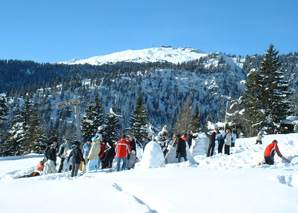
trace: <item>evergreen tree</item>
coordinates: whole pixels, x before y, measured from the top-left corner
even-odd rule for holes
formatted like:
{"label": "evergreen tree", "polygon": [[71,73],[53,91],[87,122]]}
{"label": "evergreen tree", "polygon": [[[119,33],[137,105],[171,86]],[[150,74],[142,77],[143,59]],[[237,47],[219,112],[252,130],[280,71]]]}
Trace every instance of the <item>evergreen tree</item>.
{"label": "evergreen tree", "polygon": [[86,140],[91,136],[95,136],[96,133],[98,129],[98,127],[102,126],[104,123],[104,110],[101,104],[100,103],[99,97],[100,96],[96,95],[95,100],[95,104],[90,104],[86,111],[86,113],[83,117],[82,126],[82,130],[84,139]]}
{"label": "evergreen tree", "polygon": [[200,114],[198,105],[196,105],[194,114],[192,118],[190,130],[194,132],[197,132],[199,130],[200,126],[200,119],[201,115]]}
{"label": "evergreen tree", "polygon": [[138,97],[136,106],[132,115],[130,119],[131,127],[130,133],[138,140],[136,141],[144,141],[142,140],[148,137],[148,133],[146,128],[147,122],[147,117],[145,109],[143,103],[143,97],[141,92],[139,92],[139,97]]}
{"label": "evergreen tree", "polygon": [[27,97],[24,104],[23,105],[19,107],[19,110],[17,114],[16,119],[13,120],[10,128],[8,132],[8,134],[7,141],[3,143],[4,147],[4,155],[19,155],[28,154],[31,152],[31,148],[32,136],[30,129],[31,129],[30,124],[30,118],[32,114],[31,107],[32,107],[32,103],[28,95]]}
{"label": "evergreen tree", "polygon": [[115,114],[109,114],[106,118],[104,128],[100,131],[99,131],[102,135],[104,141],[110,140],[117,141],[120,139],[121,135],[121,124],[119,119],[120,119],[119,117],[114,115]]}
{"label": "evergreen tree", "polygon": [[32,108],[29,120],[30,125],[29,126],[29,131],[32,139],[31,140],[31,150],[36,153],[43,153],[47,145],[47,138],[45,134],[45,128],[41,121],[41,115],[39,109],[39,105],[37,102]]}
{"label": "evergreen tree", "polygon": [[288,84],[284,78],[285,74],[284,71],[280,68],[280,64],[278,54],[279,52],[275,49],[272,43],[269,48],[265,54],[261,63],[260,71],[260,75],[263,79],[261,91],[261,106],[264,110],[265,114],[265,124],[268,128],[268,132],[271,133],[277,132],[276,131],[279,126],[280,122],[286,118],[286,116],[290,114],[290,104],[288,100],[290,93],[288,90]]}
{"label": "evergreen tree", "polygon": [[[264,109],[262,106],[261,94],[262,88],[262,79],[258,70],[254,69],[252,69],[250,73],[247,76],[247,80],[245,84],[245,90],[244,88],[245,93],[243,97],[243,98],[240,99],[244,102],[240,102],[245,109],[243,112],[243,116],[244,116],[246,122],[241,124],[245,125],[243,127],[243,129],[247,132],[245,132],[248,136],[252,136],[256,135],[259,130],[261,129],[264,124],[265,115],[264,113]],[[233,113],[236,114],[238,113]]]}
{"label": "evergreen tree", "polygon": [[267,128],[268,133],[275,133],[281,121],[285,119],[290,112],[290,104],[288,100],[289,95],[287,82],[284,79],[284,72],[280,68],[280,63],[278,57],[278,51],[275,50],[273,45],[270,45],[268,50],[263,57],[259,70],[253,69],[250,72],[247,77],[248,79],[245,85],[245,93],[243,97],[243,101],[245,109],[244,116],[248,124],[252,128],[248,128],[248,136],[253,136],[263,127]]}
{"label": "evergreen tree", "polygon": [[0,149],[1,147],[1,142],[5,140],[6,132],[6,124],[8,119],[8,115],[9,109],[7,105],[6,94],[0,94]]}

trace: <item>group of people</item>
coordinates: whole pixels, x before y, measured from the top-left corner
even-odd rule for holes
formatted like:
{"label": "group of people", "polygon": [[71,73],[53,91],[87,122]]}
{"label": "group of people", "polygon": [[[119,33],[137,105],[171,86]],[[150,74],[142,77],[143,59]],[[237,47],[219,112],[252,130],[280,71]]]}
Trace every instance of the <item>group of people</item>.
{"label": "group of people", "polygon": [[[53,142],[46,147],[43,160],[38,163],[35,170],[31,174],[22,176],[23,177],[30,177],[40,175],[42,171],[46,174],[49,173],[59,173],[71,170],[71,177],[77,176],[79,169],[82,170],[82,174],[99,170],[100,169],[109,168],[112,172],[113,162],[116,155],[116,171],[119,171],[133,168],[138,160],[136,155],[137,147],[136,142],[133,136],[130,136],[127,140],[126,135],[122,135],[121,139],[115,143],[111,140],[107,141],[103,141],[101,136],[93,137],[89,137],[86,143],[81,148],[81,144],[78,140],[71,143],[69,139],[66,139],[64,143],[60,145],[59,150],[57,148],[57,142]],[[230,155],[230,147],[234,147],[238,133],[234,130],[227,129],[223,132],[221,132],[217,129],[210,134],[205,131],[205,133],[209,140],[209,146],[206,155],[208,158],[214,154],[215,144],[216,140],[218,143],[218,153],[222,153],[224,148],[224,154]],[[173,140],[173,146],[176,146],[176,157],[180,163],[182,158],[187,162],[187,153],[186,148],[192,146],[192,140],[199,135],[193,135],[191,131],[189,131],[182,136],[179,134],[174,135]],[[264,154],[265,164],[274,164],[274,156],[276,152],[279,157],[289,162],[287,158],[283,157],[279,150],[276,139],[273,142],[267,146]],[[163,135],[158,142],[160,145],[166,159],[168,151],[168,147],[169,141],[167,137]],[[262,144],[263,130],[258,133],[256,144]],[[144,150],[146,146],[152,139],[148,137],[149,138],[140,145]],[[57,162],[57,155],[61,158],[59,168],[60,169],[56,170]],[[72,162],[68,165],[70,160]]]}
{"label": "group of people", "polygon": [[[66,139],[64,143],[59,146],[58,156],[61,158],[58,172],[56,168],[57,164],[57,143],[55,142],[51,144],[46,148],[45,153],[45,157],[43,162],[45,162],[44,173],[54,173],[71,170],[71,177],[77,176],[80,168],[83,174],[87,172],[91,172],[96,171],[100,169],[109,168],[112,170],[113,162],[115,155],[117,158],[117,164],[116,171],[134,168],[135,164],[138,160],[136,156],[136,143],[134,137],[131,135],[127,141],[125,134],[119,141],[115,143],[111,140],[107,141],[103,141],[101,136],[93,137],[89,137],[86,143],[81,147],[81,143],[79,141],[75,141],[71,144],[69,139]],[[71,161],[71,164],[68,168],[67,164]],[[121,162],[122,165],[120,169]]]}
{"label": "group of people", "polygon": [[226,131],[220,132],[219,129],[216,129],[215,131],[210,134],[209,134],[205,131],[206,136],[209,138],[209,144],[206,155],[208,157],[213,156],[215,147],[216,140],[218,143],[218,153],[222,153],[224,148],[224,154],[230,155],[230,147],[234,147],[236,142],[237,136],[237,131],[235,130],[232,131],[229,129],[224,130]]}

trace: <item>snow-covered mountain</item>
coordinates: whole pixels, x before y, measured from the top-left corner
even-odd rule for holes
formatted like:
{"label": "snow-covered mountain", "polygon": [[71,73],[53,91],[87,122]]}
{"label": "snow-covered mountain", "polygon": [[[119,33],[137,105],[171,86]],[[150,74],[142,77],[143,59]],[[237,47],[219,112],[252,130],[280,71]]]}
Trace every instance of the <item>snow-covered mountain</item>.
{"label": "snow-covered mountain", "polygon": [[60,63],[69,64],[83,64],[100,65],[109,63],[126,62],[144,63],[151,62],[168,62],[176,64],[186,62],[201,59],[199,58],[208,56],[208,53],[204,53],[203,51],[191,48],[183,48],[161,47],[155,47],[146,49],[138,50],[128,50],[120,52],[110,54],[102,56],[97,56],[86,59],[78,60],[79,59],[74,59]]}

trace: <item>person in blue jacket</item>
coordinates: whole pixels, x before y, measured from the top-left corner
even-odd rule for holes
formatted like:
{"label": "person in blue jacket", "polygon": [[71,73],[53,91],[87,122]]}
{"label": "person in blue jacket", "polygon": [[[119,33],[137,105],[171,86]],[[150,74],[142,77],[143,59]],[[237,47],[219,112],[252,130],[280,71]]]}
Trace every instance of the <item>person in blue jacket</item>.
{"label": "person in blue jacket", "polygon": [[87,169],[88,161],[87,157],[88,157],[91,147],[92,140],[91,142],[92,137],[89,137],[83,146],[82,151],[83,152],[84,164],[83,173],[86,173]]}

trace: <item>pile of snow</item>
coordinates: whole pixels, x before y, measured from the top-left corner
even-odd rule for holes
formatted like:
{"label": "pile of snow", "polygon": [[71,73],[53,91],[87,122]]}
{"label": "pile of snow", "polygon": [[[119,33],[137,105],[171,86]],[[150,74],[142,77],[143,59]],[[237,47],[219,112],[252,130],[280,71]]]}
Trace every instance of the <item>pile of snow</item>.
{"label": "pile of snow", "polygon": [[[148,143],[139,166],[135,169],[119,172],[99,171],[72,178],[69,172],[45,175],[29,178],[17,178],[21,175],[31,173],[38,162],[44,157],[40,155],[33,155],[18,157],[0,157],[0,194],[1,212],[30,212],[34,211],[49,212],[79,212],[83,211],[92,212],[98,211],[103,212],[225,212],[298,212],[298,202],[297,198],[298,190],[298,134],[274,135],[266,135],[263,139],[263,145],[255,145],[256,137],[236,139],[236,147],[231,148],[231,156],[216,153],[211,157],[206,158],[206,137],[201,133],[193,142],[190,152],[198,164],[187,162],[166,164],[164,167],[158,168],[164,157],[157,142]],[[257,166],[259,162],[263,161],[263,154],[266,147],[274,139],[278,140],[278,144],[282,154],[289,159],[291,163],[285,162],[275,155],[275,165],[267,165]]]}
{"label": "pile of snow", "polygon": [[152,141],[148,143],[145,148],[144,151],[142,158],[140,162],[136,164],[136,168],[159,168],[164,159],[164,156],[160,146],[157,142],[153,141]]}
{"label": "pile of snow", "polygon": [[202,57],[205,57],[209,54],[205,53],[204,54],[201,50],[197,50],[192,48],[183,48],[161,47],[156,47],[152,48],[138,50],[128,50],[120,52],[110,54],[102,56],[97,56],[87,59],[81,60],[73,59],[69,61],[61,62],[59,63],[70,64],[83,64],[100,65],[109,63],[126,62],[144,63],[153,62],[165,62],[165,61],[176,64],[189,61],[196,60]]}

